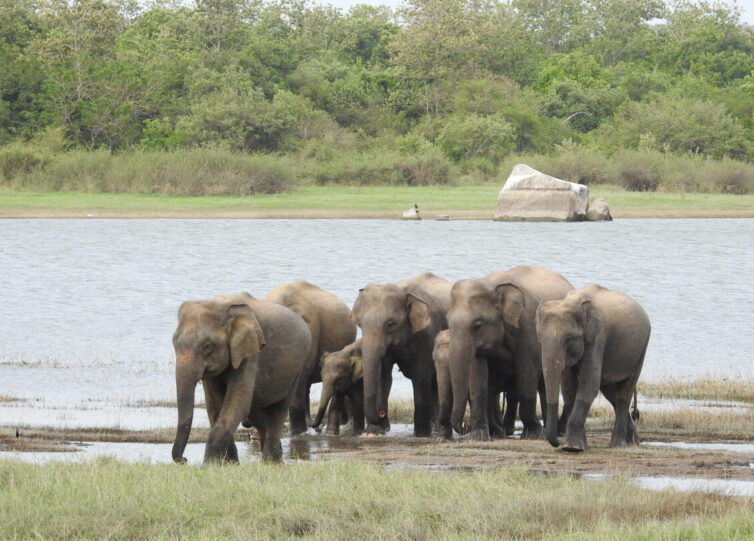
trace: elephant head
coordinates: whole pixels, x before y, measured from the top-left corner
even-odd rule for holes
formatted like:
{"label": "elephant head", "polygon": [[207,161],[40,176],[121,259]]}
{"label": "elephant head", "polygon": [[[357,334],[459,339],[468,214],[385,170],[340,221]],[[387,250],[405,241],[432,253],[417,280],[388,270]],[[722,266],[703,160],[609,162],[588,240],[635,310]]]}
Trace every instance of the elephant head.
{"label": "elephant head", "polygon": [[585,351],[594,343],[601,327],[601,321],[597,310],[589,299],[578,295],[569,295],[564,299],[557,301],[548,301],[540,303],[536,315],[536,327],[541,346],[542,364],[545,384],[547,405],[545,435],[550,444],[555,447],[559,446],[558,433],[558,415],[560,388],[564,370],[577,364],[584,356]]}
{"label": "elephant head", "polygon": [[247,292],[234,295],[218,297],[209,301],[191,301],[183,303],[178,312],[178,326],[173,337],[173,343],[176,354],[176,380],[178,415],[178,427],[171,455],[175,461],[183,461],[182,456],[192,427],[195,387],[201,378],[218,376],[227,370],[237,370],[244,361],[257,355],[266,343],[258,320],[248,302],[254,300]]}
{"label": "elephant head", "polygon": [[337,395],[345,395],[354,384],[363,378],[363,373],[361,339],[336,352],[323,354],[321,366],[322,388],[318,412],[311,425],[315,429],[321,424],[327,408],[332,398]]}
{"label": "elephant head", "polygon": [[428,327],[432,321],[428,301],[418,294],[410,293],[395,284],[381,285],[371,284],[360,290],[351,313],[354,322],[362,328],[362,351],[365,416],[368,423],[376,427],[382,424],[387,414],[387,393],[383,379],[383,371],[391,369],[392,363],[386,362],[391,351],[399,350],[408,344],[412,336]]}
{"label": "elephant head", "polygon": [[493,356],[505,358],[510,355],[505,348],[505,327],[519,328],[520,320],[526,303],[524,292],[515,285],[508,283],[497,284],[489,280],[481,279],[456,281],[451,291],[451,305],[448,315],[448,321],[450,333],[450,347],[449,360],[453,397],[453,406],[451,421],[454,431],[462,432],[462,423],[470,390],[469,385],[471,366],[475,359],[482,359]]}

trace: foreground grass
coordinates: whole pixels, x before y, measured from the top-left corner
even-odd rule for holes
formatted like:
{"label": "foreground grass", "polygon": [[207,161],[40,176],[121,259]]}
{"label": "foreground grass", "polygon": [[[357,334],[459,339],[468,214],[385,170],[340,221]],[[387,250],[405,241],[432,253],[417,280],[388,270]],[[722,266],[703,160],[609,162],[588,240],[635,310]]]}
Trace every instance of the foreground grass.
{"label": "foreground grass", "polygon": [[[215,196],[192,197],[159,195],[61,192],[28,192],[0,190],[0,216],[85,216],[89,215],[180,216],[198,217],[207,216],[261,215],[307,217],[313,212],[318,216],[399,217],[401,212],[417,203],[424,216],[430,218],[439,213],[461,213],[461,217],[492,218],[500,185],[496,184],[477,185],[406,187],[394,186],[347,187],[343,186],[301,187],[287,194],[257,195],[249,197]],[[614,217],[754,216],[754,195],[741,195],[698,193],[630,192],[614,187],[600,185],[590,189],[590,195],[604,197],[609,203]]]}
{"label": "foreground grass", "polygon": [[236,538],[274,539],[301,536],[320,539],[378,538],[383,539],[469,538],[626,539],[746,539],[754,535],[754,509],[750,500],[703,494],[643,491],[627,480],[613,479],[596,483],[562,475],[536,477],[519,468],[467,473],[434,473],[422,471],[389,471],[369,463],[301,463],[282,467],[257,464],[228,467],[191,468],[172,465],[127,465],[107,458],[84,464],[33,466],[14,461],[0,461],[0,537],[12,539],[44,538],[75,539],[179,539]]}

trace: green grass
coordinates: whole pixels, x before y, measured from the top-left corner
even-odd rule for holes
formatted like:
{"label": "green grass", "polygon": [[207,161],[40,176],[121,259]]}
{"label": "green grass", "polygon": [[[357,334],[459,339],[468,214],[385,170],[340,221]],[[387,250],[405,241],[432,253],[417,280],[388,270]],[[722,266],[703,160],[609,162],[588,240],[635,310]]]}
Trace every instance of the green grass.
{"label": "green grass", "polygon": [[[287,194],[259,195],[249,197],[215,196],[194,197],[138,194],[113,194],[66,192],[26,192],[0,190],[0,215],[42,215],[59,213],[67,215],[107,214],[168,216],[175,215],[189,216],[216,215],[262,211],[279,211],[293,216],[306,211],[315,211],[351,213],[389,212],[398,217],[402,211],[417,203],[426,217],[432,217],[434,212],[474,211],[480,213],[477,217],[492,216],[500,186],[493,184],[478,185],[409,187],[300,187]],[[629,192],[614,187],[596,186],[590,190],[591,195],[604,197],[610,205],[614,215],[665,215],[676,216],[705,214],[748,213],[754,214],[754,195],[706,194],[699,193]]]}
{"label": "green grass", "polygon": [[390,470],[368,463],[298,463],[281,467],[250,463],[242,466],[193,468],[174,465],[123,464],[108,458],[81,464],[30,465],[14,461],[0,461],[0,537],[11,539],[49,538],[62,539],[278,539],[296,537],[316,539],[450,539],[471,538],[528,539],[747,539],[754,535],[754,514],[750,500],[703,494],[643,491],[628,480],[614,478],[594,483],[567,475],[533,476],[520,467],[467,473]]}

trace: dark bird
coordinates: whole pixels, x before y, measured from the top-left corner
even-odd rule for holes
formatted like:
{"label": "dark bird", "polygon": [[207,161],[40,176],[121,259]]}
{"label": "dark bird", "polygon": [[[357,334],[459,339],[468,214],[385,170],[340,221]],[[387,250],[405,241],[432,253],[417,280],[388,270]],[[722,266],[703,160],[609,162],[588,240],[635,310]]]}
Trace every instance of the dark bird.
{"label": "dark bird", "polygon": [[16,429],[16,438],[20,438],[21,435],[18,429]]}

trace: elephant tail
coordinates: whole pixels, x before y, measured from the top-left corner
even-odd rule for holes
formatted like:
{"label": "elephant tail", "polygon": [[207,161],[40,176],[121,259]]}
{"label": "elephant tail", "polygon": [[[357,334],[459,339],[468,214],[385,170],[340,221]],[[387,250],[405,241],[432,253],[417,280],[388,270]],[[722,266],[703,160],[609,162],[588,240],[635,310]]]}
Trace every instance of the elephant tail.
{"label": "elephant tail", "polygon": [[640,417],[640,413],[638,409],[637,402],[637,396],[638,392],[636,388],[636,386],[634,390],[632,409],[631,410],[631,417],[634,422],[638,421]]}

